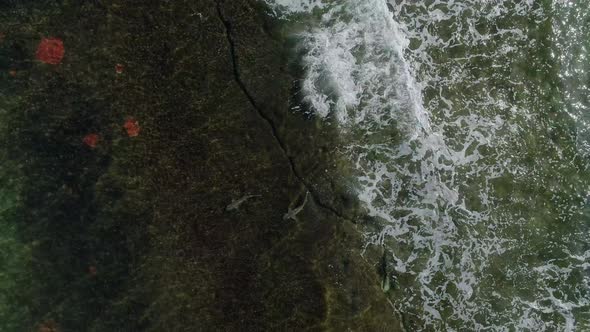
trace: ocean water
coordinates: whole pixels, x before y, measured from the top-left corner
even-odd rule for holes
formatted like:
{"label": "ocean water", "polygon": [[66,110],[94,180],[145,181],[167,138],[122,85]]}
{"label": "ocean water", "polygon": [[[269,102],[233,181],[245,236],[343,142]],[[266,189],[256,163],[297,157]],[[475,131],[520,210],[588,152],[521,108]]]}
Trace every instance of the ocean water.
{"label": "ocean water", "polygon": [[367,246],[384,247],[388,269],[384,286],[409,331],[590,331],[590,175],[589,170],[590,138],[589,82],[590,12],[584,1],[482,0],[415,1],[399,0],[265,0],[284,23],[294,25],[304,17],[314,23],[292,30],[305,74],[301,79],[302,108],[314,116],[338,126],[343,144],[334,148],[356,170],[351,182],[366,214],[376,222],[363,228]]}

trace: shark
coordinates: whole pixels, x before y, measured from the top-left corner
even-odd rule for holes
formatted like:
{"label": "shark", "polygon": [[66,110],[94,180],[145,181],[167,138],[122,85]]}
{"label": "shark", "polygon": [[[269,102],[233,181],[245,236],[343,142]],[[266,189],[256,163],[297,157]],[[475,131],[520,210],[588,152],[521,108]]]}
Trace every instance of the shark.
{"label": "shark", "polygon": [[304,207],[307,201],[309,191],[307,191],[303,202],[300,206],[293,209],[289,208],[288,209],[287,214],[286,212],[283,216],[283,220],[286,220],[284,221],[291,219],[297,221],[296,216]]}
{"label": "shark", "polygon": [[260,197],[262,195],[246,195],[238,199],[232,200],[232,202],[228,205],[227,205],[225,210],[228,211],[240,210],[239,209],[240,205],[241,205],[246,201],[252,198],[256,197]]}

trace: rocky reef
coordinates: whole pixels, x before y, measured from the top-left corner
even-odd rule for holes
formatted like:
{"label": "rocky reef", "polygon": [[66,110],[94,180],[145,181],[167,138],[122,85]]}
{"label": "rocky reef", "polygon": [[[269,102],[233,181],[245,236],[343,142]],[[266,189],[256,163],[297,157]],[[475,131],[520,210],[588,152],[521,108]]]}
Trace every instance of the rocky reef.
{"label": "rocky reef", "polygon": [[[259,0],[150,1],[97,0],[83,2],[8,1],[1,5],[0,69],[2,102],[0,106],[3,209],[0,224],[4,231],[2,268],[4,278],[0,279],[1,331],[342,331],[394,331],[400,328],[391,303],[385,296],[379,272],[379,252],[365,251],[355,223],[361,220],[358,205],[346,184],[346,171],[331,152],[339,139],[334,127],[290,109],[297,101],[297,71],[285,32]],[[39,46],[45,37],[63,41],[63,54],[46,49],[56,46]]]}

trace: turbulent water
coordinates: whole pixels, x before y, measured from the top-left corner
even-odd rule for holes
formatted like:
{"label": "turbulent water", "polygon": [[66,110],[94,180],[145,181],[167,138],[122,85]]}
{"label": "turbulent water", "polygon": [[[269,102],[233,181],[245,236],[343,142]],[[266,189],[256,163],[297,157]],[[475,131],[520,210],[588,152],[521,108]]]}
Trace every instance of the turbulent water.
{"label": "turbulent water", "polygon": [[305,71],[301,86],[305,107],[314,115],[339,126],[345,144],[337,148],[356,170],[355,189],[367,212],[379,226],[367,228],[367,245],[384,246],[390,268],[391,298],[409,329],[447,331],[590,331],[590,184],[589,163],[590,143],[589,78],[590,10],[584,1],[436,0],[423,1],[395,0],[335,0],[331,1],[293,0],[267,1],[288,25],[306,15],[316,18],[313,24],[294,33],[300,50],[305,50],[300,62]]}

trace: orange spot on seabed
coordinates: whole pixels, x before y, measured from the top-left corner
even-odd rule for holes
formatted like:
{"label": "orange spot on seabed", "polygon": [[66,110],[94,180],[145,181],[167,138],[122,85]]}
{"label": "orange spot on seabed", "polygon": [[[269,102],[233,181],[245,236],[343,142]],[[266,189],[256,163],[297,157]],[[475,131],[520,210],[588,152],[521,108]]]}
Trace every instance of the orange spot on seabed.
{"label": "orange spot on seabed", "polygon": [[97,270],[96,266],[92,265],[88,267],[88,272],[90,276],[96,276],[98,271]]}
{"label": "orange spot on seabed", "polygon": [[57,38],[43,38],[39,44],[36,53],[36,59],[44,63],[55,65],[61,63],[65,53],[64,45],[62,40]]}
{"label": "orange spot on seabed", "polygon": [[129,137],[134,137],[138,136],[140,131],[140,127],[138,121],[134,118],[132,117],[128,117],[125,122],[123,126],[127,133]]}
{"label": "orange spot on seabed", "polygon": [[94,133],[89,133],[91,134],[87,134],[83,139],[83,143],[89,147],[91,148],[95,148],[97,146],[100,139],[99,135]]}

